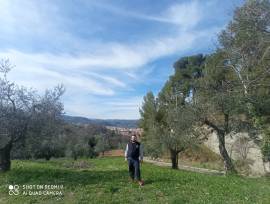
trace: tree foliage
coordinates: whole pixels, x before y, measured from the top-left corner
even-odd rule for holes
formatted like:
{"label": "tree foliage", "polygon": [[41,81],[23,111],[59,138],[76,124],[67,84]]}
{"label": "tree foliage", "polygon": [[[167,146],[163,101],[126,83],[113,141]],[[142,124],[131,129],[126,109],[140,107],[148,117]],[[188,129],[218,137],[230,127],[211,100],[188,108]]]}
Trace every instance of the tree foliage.
{"label": "tree foliage", "polygon": [[[219,35],[219,46],[215,52],[207,56],[199,55],[190,56],[181,58],[174,63],[175,72],[166,83],[156,99],[151,93],[146,95],[141,113],[143,124],[144,133],[151,141],[150,132],[154,130],[154,123],[157,128],[153,138],[157,139],[168,148],[173,148],[175,152],[179,151],[184,142],[184,138],[188,138],[192,141],[196,141],[196,137],[189,137],[192,126],[194,130],[194,124],[206,125],[216,131],[219,143],[219,147],[220,153],[224,161],[225,170],[229,172],[235,171],[234,165],[232,160],[228,154],[225,144],[225,136],[236,132],[247,131],[254,140],[262,146],[262,151],[265,161],[269,161],[270,155],[270,133],[269,129],[270,119],[270,46],[270,2],[267,0],[247,0],[242,7],[236,8],[233,18],[228,25]],[[263,138],[259,141],[259,134],[263,134]]]}

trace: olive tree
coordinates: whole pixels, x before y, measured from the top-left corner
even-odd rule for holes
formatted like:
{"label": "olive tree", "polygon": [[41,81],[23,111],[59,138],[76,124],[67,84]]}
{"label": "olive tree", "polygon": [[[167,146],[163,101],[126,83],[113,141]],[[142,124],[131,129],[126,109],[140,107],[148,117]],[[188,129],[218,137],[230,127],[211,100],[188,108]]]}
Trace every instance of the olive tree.
{"label": "olive tree", "polygon": [[0,139],[0,171],[8,171],[11,167],[11,151],[13,146],[23,140],[28,143],[28,146],[31,146],[30,151],[43,152],[46,159],[50,158],[53,151],[56,155],[55,149],[59,149],[59,142],[51,142],[58,140],[61,121],[61,115],[63,108],[60,98],[64,92],[63,86],[58,86],[51,90],[47,90],[43,96],[39,96],[34,90],[19,86],[8,80],[7,74],[13,67],[8,60],[2,60],[0,63]]}
{"label": "olive tree", "polygon": [[0,63],[0,75],[1,73],[0,82],[0,138],[0,171],[5,171],[10,170],[11,166],[10,156],[13,145],[25,137],[30,123],[32,114],[35,110],[36,101],[36,97],[35,92],[19,86],[12,82],[8,80],[7,75],[13,66],[10,64],[9,60],[2,60]]}

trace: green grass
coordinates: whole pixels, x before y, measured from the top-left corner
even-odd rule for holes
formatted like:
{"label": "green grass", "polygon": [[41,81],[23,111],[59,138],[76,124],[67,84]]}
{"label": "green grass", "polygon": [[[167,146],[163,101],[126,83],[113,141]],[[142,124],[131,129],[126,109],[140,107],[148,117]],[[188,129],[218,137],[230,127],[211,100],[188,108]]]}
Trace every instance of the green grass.
{"label": "green grass", "polygon": [[[59,159],[46,162],[41,160],[35,161],[13,161],[12,171],[0,174],[0,204],[10,203],[14,204],[31,203],[99,203],[107,203],[111,204],[128,203],[163,203],[174,203],[178,204],[185,203],[211,203],[215,204],[222,203],[233,203],[237,204],[258,203],[270,204],[270,178],[246,178],[234,176],[213,176],[190,172],[174,170],[145,163],[142,166],[142,175],[145,182],[145,187],[140,187],[135,183],[129,183],[128,178],[127,165],[122,158],[101,158],[89,160],[81,160],[75,163],[71,160],[65,159]],[[28,184],[51,184],[64,185],[64,196],[23,196],[25,195],[12,196],[8,195],[8,184],[16,184],[21,186]]]}

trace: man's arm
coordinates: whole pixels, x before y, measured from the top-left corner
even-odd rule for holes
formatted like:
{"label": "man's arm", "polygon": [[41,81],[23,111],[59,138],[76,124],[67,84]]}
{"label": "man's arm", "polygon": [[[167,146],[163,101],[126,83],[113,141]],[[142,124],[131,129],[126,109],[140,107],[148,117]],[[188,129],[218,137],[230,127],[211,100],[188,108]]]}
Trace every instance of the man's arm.
{"label": "man's arm", "polygon": [[125,156],[125,160],[127,160],[128,148],[128,144],[126,145]]}
{"label": "man's arm", "polygon": [[141,143],[139,151],[139,157],[140,161],[143,161],[143,145]]}

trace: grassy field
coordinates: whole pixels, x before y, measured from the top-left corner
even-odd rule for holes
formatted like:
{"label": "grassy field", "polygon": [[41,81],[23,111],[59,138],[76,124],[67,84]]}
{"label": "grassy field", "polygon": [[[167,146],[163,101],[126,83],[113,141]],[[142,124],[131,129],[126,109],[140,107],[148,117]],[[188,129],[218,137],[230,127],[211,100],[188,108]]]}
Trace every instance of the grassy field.
{"label": "grassy field", "polygon": [[[142,167],[142,174],[145,181],[145,187],[140,187],[135,183],[129,182],[126,162],[121,158],[108,157],[104,158],[80,160],[74,163],[72,160],[64,159],[59,159],[46,162],[41,160],[35,161],[13,161],[12,171],[0,175],[0,204],[10,203],[14,204],[31,203],[99,203],[107,203],[111,204],[128,203],[163,203],[174,203],[178,204],[185,203],[212,203],[214,204],[223,203],[248,204],[263,203],[270,204],[270,178],[245,178],[234,176],[213,176],[196,173],[174,170],[168,168],[155,166],[150,164],[144,163]],[[43,195],[30,196],[22,194],[23,185],[39,185],[49,184],[64,185],[63,196]],[[15,184],[20,186],[20,195],[9,195],[8,191],[9,184]]]}

